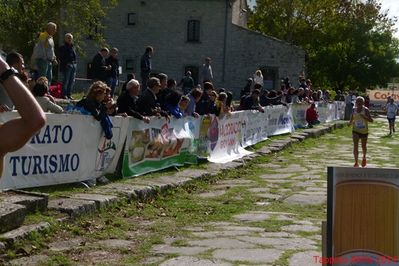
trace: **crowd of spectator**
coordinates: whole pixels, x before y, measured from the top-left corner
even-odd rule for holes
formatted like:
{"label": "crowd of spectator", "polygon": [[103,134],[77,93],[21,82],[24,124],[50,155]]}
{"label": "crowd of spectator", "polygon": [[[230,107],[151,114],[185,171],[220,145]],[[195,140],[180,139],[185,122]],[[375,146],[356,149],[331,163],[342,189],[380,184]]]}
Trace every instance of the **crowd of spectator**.
{"label": "crowd of spectator", "polygon": [[[307,104],[311,107],[305,112],[317,120],[317,112],[314,102],[319,101],[331,101],[329,91],[318,88],[314,88],[310,80],[300,76],[297,86],[293,85],[287,77],[281,81],[281,86],[279,90],[269,90],[264,88],[264,77],[259,69],[249,78],[240,93],[239,105],[233,105],[233,93],[223,88],[215,88],[213,80],[212,62],[211,58],[207,57],[199,72],[199,84],[195,84],[191,71],[186,72],[179,82],[163,73],[152,75],[152,57],[154,53],[154,47],[147,46],[140,60],[140,72],[141,84],[133,73],[128,74],[126,81],[123,85],[119,97],[115,95],[119,80],[119,66],[118,55],[119,51],[116,47],[109,49],[105,47],[100,49],[93,58],[90,67],[89,76],[93,81],[85,97],[77,102],[74,110],[78,110],[91,115],[101,123],[106,133],[112,125],[108,117],[115,115],[130,116],[149,124],[151,117],[180,118],[190,116],[195,117],[211,114],[218,116],[225,116],[236,110],[252,110],[264,112],[264,106],[277,105],[286,105],[291,103],[302,104]],[[33,72],[29,76],[24,68],[24,60],[21,54],[14,52],[9,53],[7,57],[8,64],[16,69],[20,80],[28,87],[39,104],[45,112],[61,113],[65,110],[59,106],[49,90],[52,80],[52,69],[53,65],[59,65],[60,77],[62,89],[60,97],[73,101],[72,93],[75,80],[77,64],[77,58],[72,33],[67,33],[64,37],[64,42],[59,48],[55,50],[53,37],[57,29],[56,24],[49,22],[44,32],[40,33],[33,51],[31,62]],[[1,103],[0,111],[13,110],[12,102],[7,101],[7,95],[0,95]],[[348,101],[347,96],[338,91],[334,100]],[[308,120],[310,126],[316,122]]]}

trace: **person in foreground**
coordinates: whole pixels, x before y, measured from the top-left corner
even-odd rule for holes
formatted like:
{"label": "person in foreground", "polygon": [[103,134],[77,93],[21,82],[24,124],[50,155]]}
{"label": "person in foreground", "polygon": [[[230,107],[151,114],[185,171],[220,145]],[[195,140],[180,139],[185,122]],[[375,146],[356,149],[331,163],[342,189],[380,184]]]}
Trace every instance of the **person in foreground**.
{"label": "person in foreground", "polygon": [[368,123],[373,121],[368,108],[364,106],[364,98],[360,96],[356,98],[355,105],[348,126],[353,125],[352,129],[353,147],[353,151],[355,162],[353,167],[358,167],[358,157],[359,153],[358,148],[359,140],[360,138],[361,142],[363,157],[361,165],[363,167],[365,167],[367,163],[366,158],[367,149],[368,127]]}
{"label": "person in foreground", "polygon": [[16,75],[17,72],[12,68],[0,57],[0,81],[19,113],[20,117],[8,121],[1,125],[0,126],[0,139],[4,140],[0,144],[0,178],[3,170],[3,161],[6,154],[17,150],[24,146],[29,141],[31,137],[45,125],[46,121],[45,115],[40,106],[26,87],[19,79]]}

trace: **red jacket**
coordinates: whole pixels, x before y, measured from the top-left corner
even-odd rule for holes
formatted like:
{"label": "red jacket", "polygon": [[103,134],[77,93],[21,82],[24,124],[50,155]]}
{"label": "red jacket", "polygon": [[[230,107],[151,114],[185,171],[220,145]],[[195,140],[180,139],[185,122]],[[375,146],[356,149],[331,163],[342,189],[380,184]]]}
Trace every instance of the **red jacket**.
{"label": "red jacket", "polygon": [[316,109],[311,107],[306,110],[306,121],[308,122],[312,122],[318,120],[318,114]]}

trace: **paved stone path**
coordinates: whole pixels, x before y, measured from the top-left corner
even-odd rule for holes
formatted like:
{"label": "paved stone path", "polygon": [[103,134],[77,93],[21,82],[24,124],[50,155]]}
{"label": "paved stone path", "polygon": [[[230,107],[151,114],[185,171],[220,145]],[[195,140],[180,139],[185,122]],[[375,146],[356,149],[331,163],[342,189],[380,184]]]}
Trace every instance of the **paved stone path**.
{"label": "paved stone path", "polygon": [[[232,189],[249,192],[255,199],[256,209],[235,215],[231,220],[192,225],[181,229],[181,236],[168,236],[162,239],[162,243],[152,245],[150,255],[142,260],[139,265],[159,265],[163,266],[176,265],[204,266],[211,265],[290,265],[294,266],[305,265],[319,265],[313,261],[313,256],[321,256],[321,222],[325,219],[327,166],[353,166],[353,159],[350,132],[339,134],[328,134],[315,140],[314,145],[300,146],[301,148],[283,156],[271,155],[273,158],[270,162],[256,165],[263,173],[256,177],[243,176],[243,178],[222,180],[212,185],[212,190],[192,195],[201,199],[216,198],[227,195]],[[86,252],[84,261],[78,261],[76,265],[127,265],[120,262],[134,245],[133,241],[124,239],[109,239],[91,243],[85,243]],[[393,147],[399,145],[399,137],[395,136],[390,138],[386,136],[387,129],[385,119],[378,119],[371,129],[369,148],[369,167],[397,167],[397,155],[389,153]],[[62,252],[78,247],[85,240],[79,238],[49,244],[50,250]],[[11,261],[13,265],[35,265],[46,260],[46,254]],[[319,215],[307,217],[305,212],[309,210],[319,211]],[[239,195],[232,193],[236,200]]]}

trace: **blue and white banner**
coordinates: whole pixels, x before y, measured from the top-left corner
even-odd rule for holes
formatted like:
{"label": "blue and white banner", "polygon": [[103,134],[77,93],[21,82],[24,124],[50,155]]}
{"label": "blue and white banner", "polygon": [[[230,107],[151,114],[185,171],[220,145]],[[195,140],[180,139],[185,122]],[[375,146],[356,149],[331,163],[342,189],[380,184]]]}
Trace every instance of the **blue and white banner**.
{"label": "blue and white banner", "polygon": [[[113,139],[104,141],[103,133],[98,121],[91,116],[83,115],[61,114],[47,114],[47,123],[24,147],[17,151],[6,155],[4,161],[4,167],[0,182],[0,189],[11,189],[33,187],[75,182],[97,177],[109,171],[114,172],[124,140],[126,137],[126,130],[121,130],[128,122],[123,126],[123,120],[115,120],[117,127],[114,132],[116,133]],[[0,121],[3,123],[18,116],[18,112],[8,112],[0,115]]]}

